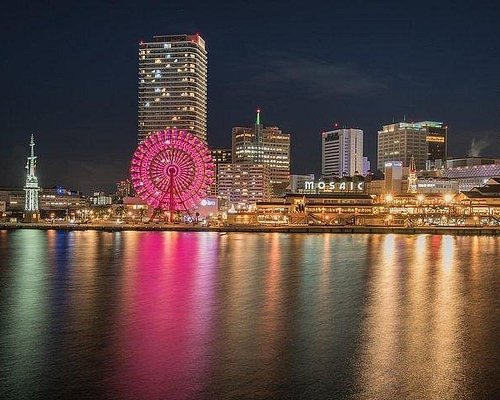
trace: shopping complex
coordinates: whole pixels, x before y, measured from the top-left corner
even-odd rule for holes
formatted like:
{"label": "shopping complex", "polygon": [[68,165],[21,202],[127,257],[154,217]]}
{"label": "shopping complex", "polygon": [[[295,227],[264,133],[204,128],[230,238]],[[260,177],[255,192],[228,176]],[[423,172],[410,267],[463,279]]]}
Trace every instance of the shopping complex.
{"label": "shopping complex", "polygon": [[418,192],[388,191],[384,187],[394,186],[394,182],[382,180],[354,184],[346,178],[345,187],[362,187],[363,190],[332,191],[327,190],[321,191],[316,188],[315,193],[309,190],[299,193],[286,194],[283,199],[266,202],[257,202],[254,209],[227,213],[227,224],[294,225],[351,225],[374,226],[423,226],[427,225],[446,226],[469,226],[500,225],[500,178],[490,178],[484,184],[469,191],[458,192],[451,190],[457,185],[449,180],[447,185],[429,179],[417,186]]}

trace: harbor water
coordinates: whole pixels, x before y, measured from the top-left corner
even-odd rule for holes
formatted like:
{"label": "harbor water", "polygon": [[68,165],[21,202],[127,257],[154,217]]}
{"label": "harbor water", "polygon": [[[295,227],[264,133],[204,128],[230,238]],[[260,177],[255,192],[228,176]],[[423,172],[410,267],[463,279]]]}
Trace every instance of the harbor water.
{"label": "harbor water", "polygon": [[229,233],[209,232],[116,232],[37,230],[0,230],[0,392],[3,399],[435,399],[494,399],[500,392],[500,295],[500,237],[480,236],[360,234]]}

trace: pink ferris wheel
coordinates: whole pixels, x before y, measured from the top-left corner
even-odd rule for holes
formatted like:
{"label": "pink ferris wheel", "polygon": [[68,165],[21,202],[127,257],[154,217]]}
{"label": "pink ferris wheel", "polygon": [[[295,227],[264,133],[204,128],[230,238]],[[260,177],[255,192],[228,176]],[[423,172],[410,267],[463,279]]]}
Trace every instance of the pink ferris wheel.
{"label": "pink ferris wheel", "polygon": [[132,184],[138,196],[156,211],[170,211],[170,219],[172,219],[172,214],[177,211],[188,211],[197,208],[201,201],[206,195],[210,186],[214,179],[214,167],[210,151],[204,142],[189,132],[174,129],[160,131],[152,134],[139,144],[133,156],[130,169]]}

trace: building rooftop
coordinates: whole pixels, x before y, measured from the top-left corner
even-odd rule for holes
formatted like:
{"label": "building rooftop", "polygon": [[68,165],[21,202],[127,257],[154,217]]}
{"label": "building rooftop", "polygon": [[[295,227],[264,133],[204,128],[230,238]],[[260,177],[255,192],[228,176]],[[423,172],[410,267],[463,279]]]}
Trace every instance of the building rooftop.
{"label": "building rooftop", "polygon": [[429,127],[436,128],[446,128],[442,122],[430,121],[422,121],[418,122],[400,122],[384,125],[382,127],[382,132],[389,132],[397,130],[408,129],[424,129]]}
{"label": "building rooftop", "polygon": [[483,165],[477,165],[461,167],[449,168],[444,169],[442,173],[443,177],[450,178],[458,178],[481,177],[500,177],[500,164],[487,164]]}

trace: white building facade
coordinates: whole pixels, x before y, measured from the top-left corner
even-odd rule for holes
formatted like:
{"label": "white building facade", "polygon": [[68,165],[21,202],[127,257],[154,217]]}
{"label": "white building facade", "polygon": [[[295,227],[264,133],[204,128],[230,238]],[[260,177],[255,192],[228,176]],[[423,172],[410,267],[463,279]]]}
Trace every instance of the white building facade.
{"label": "white building facade", "polygon": [[359,129],[345,128],[322,133],[322,176],[351,176],[363,173],[363,131]]}

